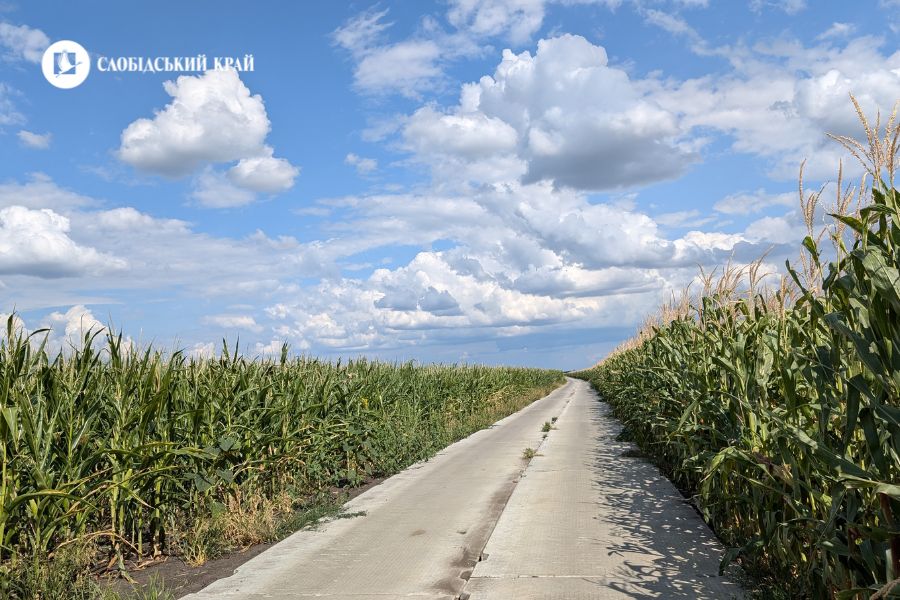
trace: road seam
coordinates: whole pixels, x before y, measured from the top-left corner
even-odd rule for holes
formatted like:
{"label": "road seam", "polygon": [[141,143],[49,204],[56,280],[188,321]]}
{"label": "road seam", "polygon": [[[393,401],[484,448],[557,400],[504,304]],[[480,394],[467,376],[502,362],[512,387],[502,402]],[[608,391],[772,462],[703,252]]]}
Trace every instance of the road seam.
{"label": "road seam", "polygon": [[[478,560],[471,570],[465,584],[460,592],[456,597],[456,600],[469,600],[470,594],[466,590],[475,567],[480,562],[489,558],[484,552],[493,535],[497,525],[505,512],[510,499],[518,486],[522,478],[527,476],[527,472],[533,461],[534,457],[531,457],[520,471],[515,481],[515,485],[511,486],[509,493],[504,501],[503,506],[494,522],[490,532],[486,538],[484,544],[478,554]],[[564,404],[556,417],[556,421],[559,421],[568,409],[575,395],[574,388],[568,395]],[[543,447],[548,441],[550,431],[547,436],[543,437],[535,450],[535,456],[538,455]],[[570,379],[564,386],[571,385],[572,380]],[[551,427],[551,432],[555,429]]]}

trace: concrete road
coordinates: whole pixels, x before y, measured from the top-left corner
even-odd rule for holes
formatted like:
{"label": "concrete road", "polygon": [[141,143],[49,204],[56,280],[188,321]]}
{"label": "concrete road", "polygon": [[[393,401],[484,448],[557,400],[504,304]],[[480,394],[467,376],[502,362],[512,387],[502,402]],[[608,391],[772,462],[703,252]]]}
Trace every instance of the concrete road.
{"label": "concrete road", "polygon": [[667,599],[716,600],[743,597],[740,587],[717,574],[723,550],[702,519],[655,467],[634,455],[632,445],[615,441],[621,428],[609,415],[609,406],[599,401],[586,382],[573,383],[575,394],[516,487],[484,551],[486,559],[478,563],[463,593],[474,600],[577,599]]}
{"label": "concrete road", "polygon": [[[570,379],[566,385],[512,416],[445,449],[428,462],[415,465],[354,499],[346,507],[347,512],[365,511],[365,516],[332,521],[315,530],[298,532],[241,566],[233,575],[185,598],[196,600],[320,598],[349,600],[410,598],[483,600],[648,598],[723,599],[739,596],[740,589],[716,574],[722,550],[702,520],[655,468],[642,460],[621,455],[630,447],[614,440],[619,428],[585,382]],[[521,455],[526,447],[539,448],[539,453],[527,467]],[[543,440],[542,424],[558,416],[556,428]]]}
{"label": "concrete road", "polygon": [[349,513],[364,511],[364,516],[331,521],[317,529],[298,532],[239,567],[233,576],[217,581],[200,592],[184,597],[191,600],[327,598],[333,600],[414,598],[451,600],[459,595],[527,462],[521,457],[526,447],[536,448],[541,443],[543,422],[560,415],[581,384],[571,381],[544,398],[492,426],[448,447],[430,460],[411,467],[350,501],[344,510]]}

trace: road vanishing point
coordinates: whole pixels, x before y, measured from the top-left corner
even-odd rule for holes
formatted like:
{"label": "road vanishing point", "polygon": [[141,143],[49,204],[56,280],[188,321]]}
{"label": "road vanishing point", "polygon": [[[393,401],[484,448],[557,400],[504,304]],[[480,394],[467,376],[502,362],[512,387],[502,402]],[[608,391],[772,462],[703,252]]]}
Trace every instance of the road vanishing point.
{"label": "road vanishing point", "polygon": [[[616,440],[620,427],[586,382],[569,378],[565,385],[513,415],[446,448],[431,459],[408,468],[348,502],[343,511],[359,515],[336,519],[294,534],[240,566],[234,574],[184,598],[192,600],[273,599],[388,600],[398,599],[485,600],[562,599],[668,599],[714,600],[744,597],[740,586],[717,572],[723,548],[697,513],[657,468],[634,454],[632,445]],[[529,462],[522,454],[527,447],[538,452]],[[556,418],[545,438],[541,427]]]}

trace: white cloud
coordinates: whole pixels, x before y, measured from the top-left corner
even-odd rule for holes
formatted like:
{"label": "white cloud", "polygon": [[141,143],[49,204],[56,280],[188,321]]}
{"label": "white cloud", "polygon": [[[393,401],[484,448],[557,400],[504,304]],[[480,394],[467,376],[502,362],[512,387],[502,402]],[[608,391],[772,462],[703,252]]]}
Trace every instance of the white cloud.
{"label": "white cloud", "polygon": [[274,330],[286,340],[336,352],[375,351],[437,343],[457,343],[479,339],[486,340],[574,328],[620,326],[635,323],[662,299],[694,277],[697,264],[714,265],[726,260],[740,243],[753,258],[763,250],[743,235],[693,231],[675,240],[662,237],[654,220],[625,206],[589,203],[580,192],[554,189],[550,183],[523,184],[508,182],[469,190],[465,195],[380,195],[344,200],[356,217],[334,231],[333,248],[348,256],[377,246],[428,244],[435,239],[453,239],[457,245],[445,251],[423,250],[409,263],[393,268],[376,269],[367,279],[333,278],[269,305],[268,316],[278,324]]}
{"label": "white cloud", "polygon": [[158,232],[177,233],[181,234],[190,232],[189,226],[186,222],[174,219],[160,219],[154,218],[131,207],[118,208],[91,213],[90,218],[94,226],[99,230],[112,232],[132,232],[140,230],[150,230]]}
{"label": "white cloud", "polygon": [[17,335],[27,335],[28,333],[25,322],[17,314],[0,312],[0,333],[5,334],[9,325],[10,317],[12,320],[12,331]]}
{"label": "white cloud", "polygon": [[453,0],[448,11],[448,19],[456,28],[465,29],[478,36],[489,36],[506,35],[513,43],[524,43],[541,27],[545,12],[546,0]]}
{"label": "white cloud", "polygon": [[260,332],[263,328],[257,323],[253,317],[249,315],[223,314],[219,315],[212,315],[205,318],[206,323],[227,329],[244,329],[255,332]]}
{"label": "white cloud", "polygon": [[855,38],[842,46],[804,46],[793,40],[784,39],[754,46],[752,52],[744,47],[725,51],[735,67],[731,73],[722,77],[710,76],[662,84],[653,92],[653,98],[665,109],[679,116],[681,128],[697,131],[709,128],[731,136],[734,151],[759,156],[770,161],[772,177],[796,180],[800,160],[816,157],[808,165],[806,177],[817,179],[833,176],[837,169],[837,160],[846,154],[826,136],[826,132],[857,136],[861,130],[849,97],[852,91],[870,116],[879,108],[883,114],[889,114],[894,103],[900,96],[900,71],[897,67],[900,52],[885,56],[879,49],[884,41],[869,37]]}
{"label": "white cloud", "polygon": [[[635,186],[676,177],[699,158],[694,149],[679,138],[685,133],[675,112],[662,108],[653,98],[649,83],[631,80],[625,71],[609,65],[605,50],[579,36],[567,35],[540,41],[534,57],[528,51],[517,55],[506,49],[494,75],[463,87],[460,104],[447,114],[425,106],[408,120],[403,133],[407,144],[418,152],[420,159],[443,166],[448,155],[478,167],[486,156],[503,161],[497,174],[504,181],[524,167],[523,182],[552,181],[556,185],[584,189],[612,189]],[[481,176],[490,176],[498,170],[481,170]],[[438,159],[429,161],[428,154],[436,154]]]}
{"label": "white cloud", "polygon": [[41,30],[22,25],[17,26],[6,22],[0,22],[0,45],[3,49],[5,60],[24,60],[34,63],[40,63],[44,51],[50,44],[50,40]]}
{"label": "white cloud", "polygon": [[[730,137],[734,149],[777,162],[803,149],[818,149],[824,124],[842,131],[851,128],[844,92],[849,85],[862,90],[864,103],[879,104],[895,90],[891,62],[874,40],[807,48],[784,38],[753,48],[721,49],[734,65],[732,73],[682,81],[646,75],[609,63],[605,50],[575,35],[542,40],[534,54],[505,52],[493,75],[464,86],[457,105],[424,104],[400,120],[399,142],[415,162],[432,167],[433,181],[410,192],[323,199],[299,212],[329,217],[320,240],[307,242],[258,232],[238,240],[197,232],[189,222],[154,217],[129,207],[95,211],[75,198],[67,201],[68,240],[101,253],[120,252],[130,270],[103,278],[102,290],[164,289],[187,304],[204,306],[197,322],[246,330],[257,353],[278,354],[283,339],[300,349],[341,352],[372,352],[452,341],[488,343],[544,332],[581,332],[589,328],[629,326],[696,274],[696,264],[715,265],[732,254],[754,257],[769,244],[795,243],[800,232],[795,214],[758,219],[740,233],[700,230],[723,215],[746,215],[794,203],[793,195],[756,191],[726,197],[716,204],[717,215],[659,206],[660,215],[646,215],[633,200],[605,201],[582,190],[625,188],[680,175],[693,162],[711,133]],[[263,194],[289,188],[297,172],[274,157],[266,143],[268,116],[264,131],[256,137],[253,152],[226,160],[196,159],[195,200],[214,206],[240,206]],[[385,12],[375,12],[353,30],[341,28],[334,38],[360,61],[394,46],[385,40]],[[31,300],[36,289],[18,274],[4,283]],[[344,161],[364,173],[375,161],[350,153]],[[413,97],[427,87],[395,81],[389,85]],[[76,294],[80,288],[67,281],[45,294]],[[398,260],[394,247],[419,249],[412,260]],[[150,123],[154,128],[178,100],[174,98]],[[27,186],[10,183],[9,199]],[[264,315],[242,305],[267,306]],[[471,27],[478,18],[473,12],[465,21]],[[664,227],[693,228],[685,234]],[[201,342],[194,350],[213,350]]]}
{"label": "white cloud", "polygon": [[332,33],[332,38],[336,44],[349,51],[356,63],[354,70],[354,85],[358,91],[369,94],[381,94],[396,93],[415,98],[424,90],[433,86],[443,75],[440,63],[443,53],[437,40],[425,38],[412,38],[394,43],[385,43],[383,33],[394,24],[383,22],[389,10],[378,11],[371,9],[352,18]]}
{"label": "white cloud", "polygon": [[503,120],[475,112],[467,114],[442,114],[427,105],[415,112],[408,121],[402,133],[414,151],[421,155],[432,153],[458,155],[467,160],[477,160],[497,154],[515,152],[518,140],[518,132]]}
{"label": "white cloud", "polygon": [[659,214],[653,217],[654,221],[660,225],[668,227],[698,227],[714,221],[712,217],[705,216],[697,209],[677,211]]}
{"label": "white cloud", "polygon": [[197,177],[191,197],[204,207],[213,208],[232,208],[246,205],[255,201],[257,196],[251,191],[234,185],[230,177],[211,168],[207,168]]}
{"label": "white cloud", "polygon": [[[23,184],[12,181],[0,186],[0,214],[4,215],[0,233],[0,270],[4,285],[15,290],[10,305],[1,305],[0,310],[25,310],[67,304],[87,304],[108,303],[128,290],[165,290],[170,301],[183,297],[196,298],[239,298],[257,304],[275,293],[290,294],[298,279],[328,275],[337,271],[337,254],[317,241],[302,243],[289,236],[271,238],[260,232],[238,239],[199,233],[189,222],[155,217],[130,207],[98,209],[99,202],[64,190],[45,178]],[[17,199],[29,202],[24,206],[11,207],[6,204]],[[55,208],[38,210],[43,198]]]}
{"label": "white cloud", "polygon": [[389,11],[388,9],[379,11],[374,9],[370,9],[361,13],[350,19],[341,27],[337,28],[331,35],[336,44],[355,54],[362,54],[380,42],[384,32],[394,24],[383,22]]}
{"label": "white cloud", "polygon": [[[258,342],[254,345],[254,351],[256,355],[266,358],[277,358],[281,355],[283,346],[286,341],[278,339],[274,339],[265,344]],[[309,348],[308,344],[301,342],[290,347],[290,350],[294,352],[298,350],[305,350]]]}
{"label": "white cloud", "polygon": [[211,342],[197,342],[187,349],[187,356],[196,359],[210,359],[216,357],[216,345]]}
{"label": "white cloud", "polygon": [[69,236],[70,224],[69,219],[49,209],[32,210],[22,206],[8,206],[0,210],[0,273],[29,275],[44,278],[50,278],[83,275],[125,268],[126,264],[123,260],[76,243]]}
{"label": "white cloud", "polygon": [[299,174],[299,169],[290,164],[286,159],[271,157],[271,148],[267,148],[269,155],[242,159],[227,172],[229,180],[237,186],[246,190],[272,194],[283,192],[293,187],[294,181]]}
{"label": "white cloud", "polygon": [[359,174],[364,175],[371,173],[377,169],[378,164],[376,159],[363,157],[357,155],[353,153],[348,153],[345,158],[345,164],[354,166]]}
{"label": "white cloud", "polygon": [[368,93],[381,94],[395,91],[412,98],[418,97],[419,93],[432,86],[442,75],[442,71],[438,64],[442,52],[437,43],[429,40],[409,40],[371,50],[359,61],[354,72],[355,85],[361,90]]}
{"label": "white cloud", "polygon": [[163,86],[173,100],[152,119],[141,118],[132,123],[122,132],[119,153],[121,159],[137,168],[171,177],[179,177],[189,174],[205,163],[233,161],[263,153],[265,139],[270,129],[270,123],[261,97],[250,93],[235,71],[210,71],[201,76],[181,76],[175,81],[166,81]]}
{"label": "white cloud", "polygon": [[745,192],[732,194],[717,202],[714,206],[715,210],[722,213],[734,215],[747,215],[759,212],[774,206],[782,207],[798,205],[799,200],[796,192],[790,192],[771,194],[761,189],[754,192]]}
{"label": "white cloud", "polygon": [[719,232],[712,232],[690,231],[683,238],[674,242],[675,245],[679,252],[691,251],[696,249],[713,250],[717,250],[725,252],[730,252],[739,243],[745,241],[744,237],[738,234],[730,234]]}
{"label": "white cloud", "polygon": [[745,231],[746,238],[759,242],[775,244],[792,244],[796,248],[798,244],[808,233],[806,226],[798,211],[794,211],[785,215],[773,217],[769,216],[763,217],[749,224]]}
{"label": "white cloud", "polygon": [[816,37],[817,40],[823,40],[831,38],[842,38],[847,37],[856,31],[856,27],[853,23],[833,22],[831,26]]}
{"label": "white cloud", "polygon": [[673,35],[685,37],[696,45],[702,45],[702,41],[698,33],[680,16],[655,9],[645,9],[643,13],[645,21],[666,31]]}
{"label": "white cloud", "polygon": [[39,134],[24,130],[20,130],[17,135],[21,143],[28,147],[36,149],[45,149],[49,148],[52,136],[50,133]]}
{"label": "white cloud", "polygon": [[[51,354],[58,352],[68,353],[72,348],[79,349],[83,347],[86,337],[93,339],[92,343],[95,348],[102,347],[105,343],[105,336],[108,332],[107,327],[97,319],[89,308],[82,304],[69,307],[65,312],[54,311],[45,316],[39,323],[39,328],[48,330],[46,347]],[[130,337],[123,337],[122,344],[125,349],[131,347],[135,344]]]}
{"label": "white cloud", "polygon": [[67,338],[73,342],[80,340],[86,333],[96,333],[106,330],[105,326],[95,318],[92,312],[83,305],[76,305],[68,309],[65,313],[57,312],[50,313],[42,322],[42,326],[51,328],[61,336]]}
{"label": "white cloud", "polygon": [[[109,333],[109,328],[96,318],[90,308],[83,304],[74,304],[63,310],[54,310],[42,317],[31,328],[17,313],[12,315],[15,330],[26,335],[40,330],[44,331],[31,339],[33,344],[43,344],[51,357],[60,352],[67,354],[73,349],[80,349],[84,347],[84,343],[87,337],[96,350],[106,346],[105,336]],[[121,347],[126,350],[136,347],[134,341],[130,336],[122,336]],[[10,313],[0,313],[0,319],[4,328]]]}
{"label": "white cloud", "polygon": [[420,98],[422,93],[436,89],[445,82],[444,67],[450,61],[458,57],[477,54],[482,50],[468,35],[458,32],[446,33],[432,17],[423,18],[417,31],[407,38],[394,42],[387,41],[385,32],[395,24],[384,20],[388,14],[388,10],[369,9],[349,19],[332,33],[334,43],[349,52],[355,64],[353,73],[355,90],[365,94],[380,96],[398,94],[415,99]]}
{"label": "white cloud", "polygon": [[[223,71],[210,71],[200,76],[181,76],[175,81],[168,81],[163,85],[173,101],[151,119],[142,118],[130,124],[122,133],[118,156],[124,161],[139,169],[174,178],[186,176],[206,164],[238,162],[228,170],[228,178],[236,191],[229,192],[227,200],[216,200],[201,192],[199,199],[205,206],[231,206],[248,203],[254,199],[252,192],[279,193],[292,187],[299,170],[284,159],[273,157],[273,149],[264,142],[270,130],[270,123],[261,96],[251,94],[235,70]],[[212,186],[206,171],[197,186],[205,190]]]}
{"label": "white cloud", "polygon": [[28,182],[22,183],[11,181],[4,183],[0,183],[0,207],[17,205],[35,209],[48,208],[58,212],[65,212],[78,207],[85,207],[97,204],[97,201],[58,186],[44,173],[31,173]]}

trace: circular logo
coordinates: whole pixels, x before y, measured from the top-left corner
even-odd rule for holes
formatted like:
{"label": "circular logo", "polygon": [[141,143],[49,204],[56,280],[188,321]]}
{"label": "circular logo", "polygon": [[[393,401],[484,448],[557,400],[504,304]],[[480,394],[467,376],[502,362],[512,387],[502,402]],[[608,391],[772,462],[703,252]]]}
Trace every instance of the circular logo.
{"label": "circular logo", "polygon": [[68,40],[63,40],[52,43],[43,54],[42,63],[42,70],[46,80],[57,88],[70,89],[78,86],[86,79],[90,71],[90,59],[86,50],[78,43]]}

